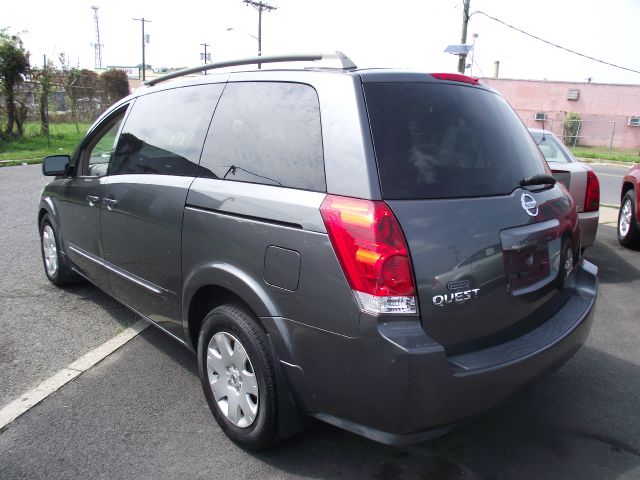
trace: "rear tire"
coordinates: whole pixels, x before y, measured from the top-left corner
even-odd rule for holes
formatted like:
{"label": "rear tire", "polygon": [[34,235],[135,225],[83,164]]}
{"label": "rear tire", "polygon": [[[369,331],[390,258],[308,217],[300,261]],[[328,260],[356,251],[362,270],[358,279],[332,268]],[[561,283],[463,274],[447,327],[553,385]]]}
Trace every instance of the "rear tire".
{"label": "rear tire", "polygon": [[40,223],[41,252],[46,276],[54,285],[60,287],[78,280],[78,277],[66,266],[64,257],[61,252],[60,243],[58,233],[50,219],[48,214],[45,214]]}
{"label": "rear tire", "polygon": [[571,240],[566,239],[562,243],[559,269],[557,282],[558,288],[562,289],[567,279],[573,270],[575,263],[575,254]]}
{"label": "rear tire", "polygon": [[237,306],[228,304],[217,307],[208,314],[203,322],[198,343],[198,357],[199,373],[205,397],[214,417],[222,430],[230,439],[242,447],[251,450],[258,450],[266,448],[277,442],[278,425],[277,416],[278,408],[275,372],[266,334],[252,316]]}
{"label": "rear tire", "polygon": [[640,248],[640,232],[637,225],[638,219],[635,204],[635,194],[634,190],[630,190],[624,195],[618,217],[617,230],[618,241],[623,246],[634,249]]}

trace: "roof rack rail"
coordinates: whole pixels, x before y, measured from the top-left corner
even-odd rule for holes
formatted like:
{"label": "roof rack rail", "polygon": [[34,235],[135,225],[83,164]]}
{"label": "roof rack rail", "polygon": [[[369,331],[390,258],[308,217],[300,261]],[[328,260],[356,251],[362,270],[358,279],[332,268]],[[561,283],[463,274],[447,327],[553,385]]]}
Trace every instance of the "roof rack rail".
{"label": "roof rack rail", "polygon": [[261,64],[270,63],[293,62],[332,60],[338,60],[343,70],[355,70],[357,67],[345,54],[339,51],[329,53],[282,55],[260,56],[246,58],[213,63],[184,69],[145,81],[145,85],[152,86],[165,81],[191,74],[221,68],[246,65],[261,63]]}

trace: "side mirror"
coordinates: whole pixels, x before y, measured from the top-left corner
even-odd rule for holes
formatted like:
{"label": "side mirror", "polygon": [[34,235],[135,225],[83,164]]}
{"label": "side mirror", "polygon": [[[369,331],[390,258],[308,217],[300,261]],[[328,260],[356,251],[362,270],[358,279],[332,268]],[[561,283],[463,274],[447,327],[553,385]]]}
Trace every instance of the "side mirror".
{"label": "side mirror", "polygon": [[66,155],[51,155],[53,156],[48,156],[43,159],[42,168],[43,174],[46,176],[64,176],[68,174],[68,169],[70,162],[70,156]]}

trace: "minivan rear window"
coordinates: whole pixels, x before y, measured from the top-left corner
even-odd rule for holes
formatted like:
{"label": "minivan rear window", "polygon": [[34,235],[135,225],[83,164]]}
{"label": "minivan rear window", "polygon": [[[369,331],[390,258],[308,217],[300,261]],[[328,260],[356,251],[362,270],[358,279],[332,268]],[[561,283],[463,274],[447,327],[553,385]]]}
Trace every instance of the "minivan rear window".
{"label": "minivan rear window", "polygon": [[383,197],[387,199],[426,199],[507,195],[519,186],[520,179],[545,172],[545,162],[527,130],[506,101],[497,94],[475,87],[423,82],[390,82],[386,83],[365,83],[364,88]]}

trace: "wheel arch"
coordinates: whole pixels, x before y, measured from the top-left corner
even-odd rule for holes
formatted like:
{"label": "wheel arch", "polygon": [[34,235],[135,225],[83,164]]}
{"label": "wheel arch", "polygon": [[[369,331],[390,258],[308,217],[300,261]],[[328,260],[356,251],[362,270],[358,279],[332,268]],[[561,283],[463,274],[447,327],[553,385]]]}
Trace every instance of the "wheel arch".
{"label": "wheel arch", "polygon": [[623,183],[621,190],[621,199],[624,198],[624,197],[629,190],[633,190],[635,189],[634,185],[631,181],[627,180],[626,179]]}
{"label": "wheel arch", "polygon": [[48,214],[52,222],[55,222],[57,227],[57,210],[55,204],[49,196],[46,196],[41,199],[38,211],[37,226],[39,230],[44,215]]}
{"label": "wheel arch", "polygon": [[635,195],[632,193],[632,201],[635,208],[636,216],[636,223],[640,229],[640,215],[637,213],[640,212],[640,197],[639,184],[637,184],[632,180],[627,177],[624,179],[623,184],[621,190],[621,203],[627,193],[632,192],[635,192]]}
{"label": "wheel arch", "polygon": [[205,317],[213,308],[226,303],[234,303],[247,309],[257,320],[259,325],[266,331],[260,317],[274,317],[279,316],[279,311],[265,289],[254,279],[238,268],[227,264],[214,264],[205,265],[193,272],[186,278],[183,288],[183,326],[186,340],[191,348],[196,351],[199,331]]}

